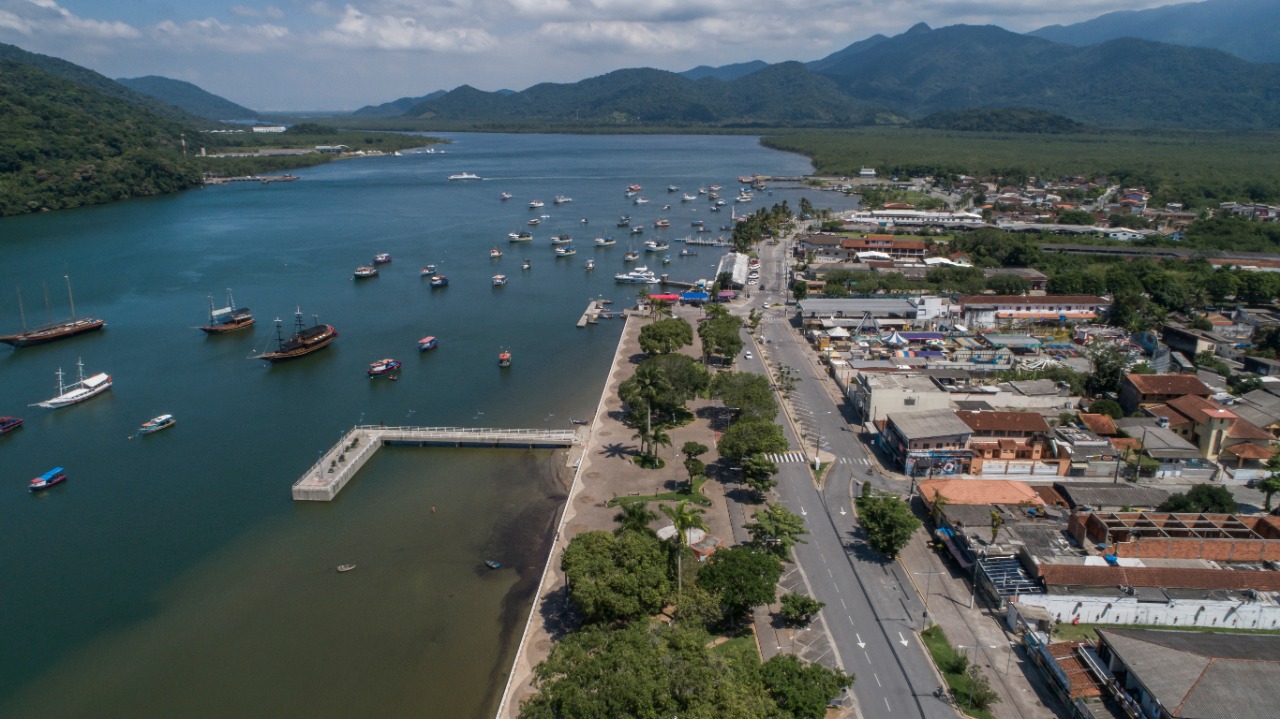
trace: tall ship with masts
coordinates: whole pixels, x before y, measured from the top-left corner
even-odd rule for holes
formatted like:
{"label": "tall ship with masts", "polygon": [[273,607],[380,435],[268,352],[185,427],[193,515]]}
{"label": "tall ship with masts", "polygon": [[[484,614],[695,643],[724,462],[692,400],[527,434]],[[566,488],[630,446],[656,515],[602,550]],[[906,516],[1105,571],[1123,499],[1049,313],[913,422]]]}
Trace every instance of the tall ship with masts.
{"label": "tall ship with masts", "polygon": [[79,403],[98,395],[110,389],[113,383],[111,376],[106,373],[98,373],[86,378],[84,374],[84,366],[82,360],[77,360],[78,380],[70,385],[64,383],[64,374],[60,366],[56,373],[58,389],[58,393],[51,399],[32,405],[47,408],[55,409]]}
{"label": "tall ship with masts", "polygon": [[232,293],[228,287],[227,292],[227,304],[224,308],[215,309],[212,295],[209,296],[209,319],[206,325],[199,328],[209,334],[221,334],[247,328],[254,324],[255,320],[249,308],[236,308]]}
{"label": "tall ship with masts", "polygon": [[253,359],[262,359],[272,363],[300,358],[326,347],[338,336],[338,332],[332,325],[319,323],[313,316],[314,326],[304,328],[300,306],[295,312],[295,329],[292,335],[286,339],[283,334],[281,321],[278,317],[275,321],[277,333],[277,350],[253,356]]}
{"label": "tall ship with masts", "polygon": [[63,276],[66,281],[71,313],[71,318],[67,321],[49,324],[33,329],[26,328],[25,312],[22,303],[21,292],[18,293],[19,308],[23,326],[23,332],[0,336],[0,342],[6,343],[16,348],[38,345],[101,329],[105,326],[105,321],[97,318],[77,318],[69,276]]}

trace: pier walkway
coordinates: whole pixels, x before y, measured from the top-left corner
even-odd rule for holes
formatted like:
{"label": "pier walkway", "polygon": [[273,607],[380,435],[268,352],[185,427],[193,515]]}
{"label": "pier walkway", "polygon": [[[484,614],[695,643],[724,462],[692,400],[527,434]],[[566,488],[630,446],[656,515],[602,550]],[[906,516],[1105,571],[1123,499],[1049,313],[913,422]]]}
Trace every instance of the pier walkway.
{"label": "pier walkway", "polygon": [[331,501],[345,485],[384,444],[453,447],[472,447],[555,448],[572,446],[583,442],[578,430],[469,428],[461,427],[389,427],[378,425],[357,425],[351,429],[292,485],[293,500]]}

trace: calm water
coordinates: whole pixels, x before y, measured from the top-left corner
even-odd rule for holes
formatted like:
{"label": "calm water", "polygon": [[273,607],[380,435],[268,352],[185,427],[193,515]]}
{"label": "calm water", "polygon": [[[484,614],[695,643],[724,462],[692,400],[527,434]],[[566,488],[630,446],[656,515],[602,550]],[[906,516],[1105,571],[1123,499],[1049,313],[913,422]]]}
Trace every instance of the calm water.
{"label": "calm water", "polygon": [[[724,225],[730,213],[708,214],[705,202],[682,204],[665,187],[721,184],[728,199],[740,173],[802,174],[807,160],[760,148],[752,138],[456,135],[446,152],[337,162],[300,172],[302,181],[265,186],[247,183],[98,208],[0,221],[0,332],[19,328],[16,287],[21,285],[29,324],[45,320],[45,283],[54,319],[68,312],[62,275],[72,276],[78,312],[107,319],[105,332],[17,352],[0,346],[0,413],[26,417],[26,426],[0,441],[0,716],[105,716],[490,716],[506,675],[565,488],[554,475],[564,459],[550,452],[385,448],[334,503],[293,503],[288,486],[353,422],[563,428],[594,411],[621,325],[607,321],[580,331],[573,326],[589,298],[630,299],[636,290],[614,284],[627,238],[613,223],[622,212],[648,223],[669,216],[668,238],[687,236],[692,218]],[[273,343],[272,318],[289,321],[296,305],[339,328],[340,339],[321,353],[276,367],[246,358]],[[55,411],[26,407],[53,395],[56,368],[72,371],[79,356],[89,373],[107,370],[116,379],[113,391],[82,405]],[[200,334],[210,292],[220,299],[228,286],[259,318],[254,329],[221,338]],[[718,253],[706,250],[665,267],[674,279],[710,277]],[[57,464],[68,468],[69,482],[34,497],[24,489],[28,479]],[[368,381],[363,370],[382,356],[405,360],[401,381]],[[140,422],[162,412],[176,415],[177,427],[149,437],[128,439]],[[378,278],[354,283],[350,272],[380,251],[395,257]],[[532,244],[509,245],[505,237],[536,214],[547,214]],[[576,257],[556,259],[547,237],[567,231],[579,241]],[[450,277],[450,287],[432,291],[417,271],[429,261]],[[634,206],[622,193],[630,183],[643,183],[650,205]],[[440,337],[440,349],[419,356],[415,342],[427,333]],[[796,207],[801,193],[779,190],[748,208],[787,199]],[[444,177],[466,170],[489,179],[449,184]],[[615,234],[618,246],[596,250],[590,242],[598,234]],[[512,369],[495,367],[500,348],[513,352]],[[809,193],[816,206],[827,206],[835,195]],[[489,285],[498,271],[512,278],[505,288]],[[482,569],[486,557],[504,562],[501,572]],[[357,571],[338,576],[334,566],[357,562]],[[572,196],[572,204],[552,206],[555,194]],[[487,257],[494,245],[508,252],[500,261]],[[547,205],[535,213],[526,206],[535,197]]]}

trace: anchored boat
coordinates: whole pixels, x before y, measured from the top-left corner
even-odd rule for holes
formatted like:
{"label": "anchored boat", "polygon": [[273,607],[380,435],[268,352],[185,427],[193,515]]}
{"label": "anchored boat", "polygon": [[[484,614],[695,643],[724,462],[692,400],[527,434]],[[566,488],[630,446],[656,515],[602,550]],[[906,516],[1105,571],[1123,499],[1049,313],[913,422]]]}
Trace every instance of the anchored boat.
{"label": "anchored boat", "polygon": [[286,340],[282,334],[282,321],[278,317],[275,321],[277,332],[277,350],[257,355],[252,359],[262,359],[272,363],[299,358],[328,346],[339,334],[332,325],[317,323],[310,327],[304,328],[300,306],[295,312],[295,332]]}
{"label": "anchored boat", "polygon": [[18,294],[19,311],[24,328],[22,332],[6,335],[0,335],[0,341],[17,348],[26,347],[50,342],[101,329],[105,326],[105,321],[95,318],[76,318],[74,303],[69,276],[65,276],[71,312],[71,319],[64,322],[46,325],[35,329],[27,330],[20,290]]}
{"label": "anchored boat", "polygon": [[433,336],[427,336],[418,341],[418,345],[419,351],[427,351],[436,348],[438,344],[437,338]]}
{"label": "anchored boat", "polygon": [[507,368],[511,366],[511,352],[504,350],[499,353],[498,360],[498,366],[501,368]]}
{"label": "anchored boat", "polygon": [[209,334],[218,334],[230,332],[250,327],[254,324],[255,320],[249,308],[236,308],[231,290],[227,288],[227,306],[220,309],[215,309],[211,294],[209,298],[209,323],[199,328]]}
{"label": "anchored boat", "polygon": [[43,490],[65,481],[67,478],[64,468],[60,467],[56,467],[33,479],[29,482],[29,491],[33,492]]}
{"label": "anchored boat", "polygon": [[112,385],[112,377],[104,372],[85,378],[83,368],[83,362],[78,359],[78,381],[70,385],[63,385],[64,375],[60,367],[56,373],[58,380],[58,393],[55,397],[35,405],[47,408],[59,408],[82,402],[100,394],[110,389]]}
{"label": "anchored boat", "polygon": [[387,358],[371,363],[367,373],[370,378],[374,378],[391,374],[400,369],[402,365],[401,361],[396,359]]}
{"label": "anchored boat", "polygon": [[149,420],[141,425],[138,431],[138,435],[145,435],[154,433],[173,426],[177,420],[170,414],[164,414]]}

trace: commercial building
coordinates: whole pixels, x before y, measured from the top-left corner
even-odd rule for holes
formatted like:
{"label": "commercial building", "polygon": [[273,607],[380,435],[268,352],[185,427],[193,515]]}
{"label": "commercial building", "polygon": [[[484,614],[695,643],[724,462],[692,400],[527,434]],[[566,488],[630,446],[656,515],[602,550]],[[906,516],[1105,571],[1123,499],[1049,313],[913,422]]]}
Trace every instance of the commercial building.
{"label": "commercial building", "polygon": [[988,328],[1002,325],[1094,321],[1105,315],[1110,306],[1110,301],[1092,295],[1055,295],[1033,296],[1009,295],[972,295],[960,298],[963,321],[970,327]]}

